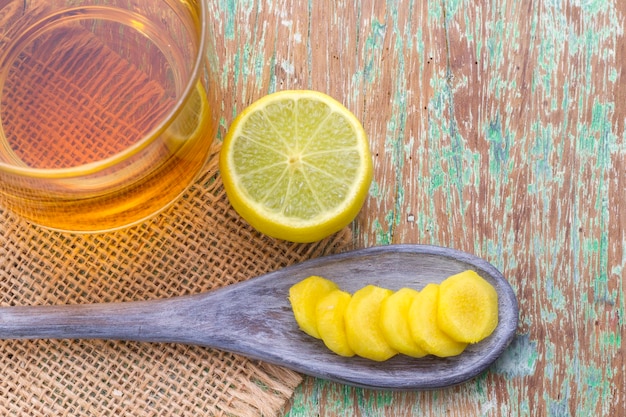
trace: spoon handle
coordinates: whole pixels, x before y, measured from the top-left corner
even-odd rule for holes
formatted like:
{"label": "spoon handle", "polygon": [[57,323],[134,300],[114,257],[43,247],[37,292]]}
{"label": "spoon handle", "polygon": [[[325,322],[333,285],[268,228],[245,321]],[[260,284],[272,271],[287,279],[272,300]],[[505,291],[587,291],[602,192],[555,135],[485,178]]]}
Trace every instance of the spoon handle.
{"label": "spoon handle", "polygon": [[[35,339],[46,338],[107,339],[158,342],[182,342],[193,343],[197,341],[192,310],[203,300],[189,296],[169,299],[106,304],[67,305],[51,306],[17,306],[0,308],[0,339]],[[205,340],[211,329],[204,324],[203,335]],[[211,314],[210,309],[203,308],[202,317]]]}

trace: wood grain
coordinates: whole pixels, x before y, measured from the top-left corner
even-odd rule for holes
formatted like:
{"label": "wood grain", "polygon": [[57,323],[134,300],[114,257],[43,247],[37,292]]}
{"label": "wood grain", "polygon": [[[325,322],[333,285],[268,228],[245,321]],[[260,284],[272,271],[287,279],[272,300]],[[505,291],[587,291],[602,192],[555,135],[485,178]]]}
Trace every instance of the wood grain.
{"label": "wood grain", "polygon": [[[510,285],[496,268],[482,259],[460,251],[430,245],[385,245],[311,259],[258,277],[212,291],[190,295],[143,301],[45,306],[16,306],[0,308],[0,339],[106,339],[163,343],[183,343],[219,349],[288,368],[310,375],[350,385],[375,389],[408,390],[441,388],[463,383],[481,373],[499,357],[514,337],[518,322],[518,303]],[[406,287],[420,289],[430,283],[440,283],[450,276],[472,269],[492,285],[498,296],[498,325],[490,335],[479,343],[469,345],[461,354],[447,358],[438,358],[430,355],[418,360],[401,354],[381,363],[357,357],[346,358],[333,353],[319,340],[305,334],[296,323],[289,300],[290,288],[311,275],[319,274],[331,280],[344,290],[353,293],[367,285],[376,285],[395,290]]]}
{"label": "wood grain", "polygon": [[363,122],[374,154],[375,178],[369,198],[354,226],[357,248],[390,243],[426,243],[454,247],[485,258],[502,270],[517,292],[521,313],[517,337],[503,358],[484,375],[470,383],[448,390],[394,394],[350,388],[320,380],[306,379],[286,413],[290,416],[367,416],[443,415],[520,416],[621,415],[625,407],[626,372],[623,354],[624,280],[626,260],[626,137],[624,132],[626,104],[624,19],[626,4],[618,0],[509,0],[481,2],[466,0],[305,2],[294,0],[251,0],[243,2],[208,0],[213,14],[225,97],[223,131],[235,115],[253,100],[269,92],[289,88],[310,88],[326,92],[346,104]]}

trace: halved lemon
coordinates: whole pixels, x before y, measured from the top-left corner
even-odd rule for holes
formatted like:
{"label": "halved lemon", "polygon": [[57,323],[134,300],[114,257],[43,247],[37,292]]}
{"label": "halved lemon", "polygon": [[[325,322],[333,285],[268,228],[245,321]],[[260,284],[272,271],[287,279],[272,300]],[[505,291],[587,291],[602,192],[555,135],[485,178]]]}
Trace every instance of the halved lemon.
{"label": "halved lemon", "polygon": [[234,120],[224,140],[220,157],[220,169],[226,193],[234,209],[257,230],[275,238],[297,242],[313,242],[333,234],[349,224],[357,215],[367,196],[372,178],[372,161],[367,136],[359,120],[338,101],[320,92],[305,90],[294,90],[270,94],[253,103]]}

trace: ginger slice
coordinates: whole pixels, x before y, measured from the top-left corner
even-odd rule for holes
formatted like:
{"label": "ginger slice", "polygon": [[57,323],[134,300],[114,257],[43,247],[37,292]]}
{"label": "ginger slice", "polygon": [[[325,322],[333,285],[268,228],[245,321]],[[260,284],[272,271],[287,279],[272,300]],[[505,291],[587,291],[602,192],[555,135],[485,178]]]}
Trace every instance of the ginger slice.
{"label": "ginger slice", "polygon": [[385,338],[391,347],[401,353],[412,357],[419,358],[426,356],[428,353],[417,344],[412,337],[408,321],[408,317],[409,309],[413,301],[418,294],[417,290],[410,288],[402,288],[384,300],[381,306],[380,325]]}
{"label": "ginger slice", "polygon": [[316,306],[319,300],[332,291],[338,288],[334,282],[319,276],[311,276],[290,287],[289,292],[289,300],[291,304],[295,319],[301,330],[311,336],[319,339],[320,335],[317,329],[316,316]]}
{"label": "ginger slice", "polygon": [[380,327],[380,311],[382,302],[393,293],[391,290],[372,285],[368,285],[360,289],[354,293],[345,313],[346,332],[349,345],[357,355],[376,361],[385,361],[399,353],[388,344],[384,336]]}
{"label": "ginger slice", "polygon": [[444,357],[455,356],[463,352],[468,343],[459,342],[453,339],[441,330],[438,326],[437,319],[439,291],[439,284],[430,283],[423,288],[415,298],[409,310],[409,323],[412,335],[417,344],[430,354],[440,357]]}
{"label": "ginger slice", "polygon": [[498,296],[494,287],[473,270],[468,270],[449,277],[440,284],[439,297],[438,320],[439,327],[452,338],[460,342],[471,343],[476,343],[490,335],[498,325]]}
{"label": "ginger slice", "polygon": [[316,308],[316,319],[317,329],[322,340],[328,349],[341,356],[348,357],[354,356],[355,353],[348,343],[345,324],[345,311],[352,297],[348,293],[338,289],[332,291],[318,301]]}

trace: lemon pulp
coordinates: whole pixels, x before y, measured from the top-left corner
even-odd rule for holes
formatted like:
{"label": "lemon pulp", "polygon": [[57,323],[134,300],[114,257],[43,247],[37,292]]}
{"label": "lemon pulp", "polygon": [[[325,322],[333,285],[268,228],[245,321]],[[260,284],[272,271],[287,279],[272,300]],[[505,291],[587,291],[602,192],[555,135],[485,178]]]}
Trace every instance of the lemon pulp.
{"label": "lemon pulp", "polygon": [[335,233],[350,223],[357,215],[367,196],[372,177],[372,164],[368,140],[361,124],[351,112],[333,98],[315,91],[299,90],[280,92],[268,95],[252,104],[237,117],[231,126],[223,144],[220,157],[220,168],[226,192],[232,205],[241,216],[260,232],[276,238],[298,242],[314,242]]}

